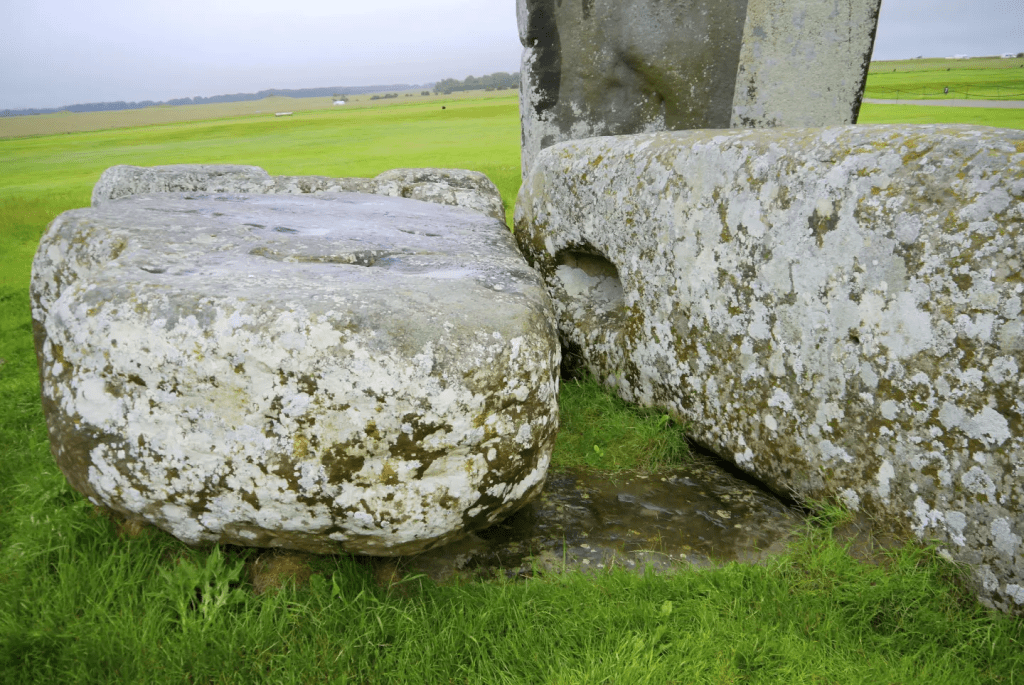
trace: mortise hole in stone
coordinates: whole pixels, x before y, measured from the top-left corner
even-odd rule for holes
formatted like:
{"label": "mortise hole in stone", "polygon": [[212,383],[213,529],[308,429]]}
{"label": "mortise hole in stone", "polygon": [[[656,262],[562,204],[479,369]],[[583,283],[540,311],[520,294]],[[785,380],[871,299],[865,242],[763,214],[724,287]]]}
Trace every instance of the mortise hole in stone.
{"label": "mortise hole in stone", "polygon": [[616,316],[624,314],[624,296],[622,284],[618,271],[614,264],[599,253],[581,250],[568,250],[560,253],[556,258],[556,273],[568,296],[573,300],[585,299],[591,303],[595,311],[607,316]]}

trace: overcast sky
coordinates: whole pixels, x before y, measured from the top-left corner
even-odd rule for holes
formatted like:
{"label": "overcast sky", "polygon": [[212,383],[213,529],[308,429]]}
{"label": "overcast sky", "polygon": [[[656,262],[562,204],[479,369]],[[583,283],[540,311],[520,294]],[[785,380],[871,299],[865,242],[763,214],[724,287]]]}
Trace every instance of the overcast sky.
{"label": "overcast sky", "polygon": [[[154,100],[289,88],[425,83],[447,78],[519,70],[519,48],[514,0],[128,0],[0,0],[0,108],[53,107],[85,102]],[[918,56],[984,55],[1024,51],[1024,0],[883,0],[874,59],[894,59]]]}

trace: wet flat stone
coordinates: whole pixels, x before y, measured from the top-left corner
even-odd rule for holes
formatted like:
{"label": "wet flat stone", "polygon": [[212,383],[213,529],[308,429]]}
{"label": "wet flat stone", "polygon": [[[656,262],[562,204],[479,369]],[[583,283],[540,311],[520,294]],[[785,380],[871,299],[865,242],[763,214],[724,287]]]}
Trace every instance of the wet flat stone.
{"label": "wet flat stone", "polygon": [[452,544],[407,559],[406,572],[423,573],[437,581],[502,574],[512,577],[532,574],[534,570],[554,571],[574,569],[598,571],[616,566],[641,570],[648,565],[662,572],[685,565],[706,567],[733,561],[755,563],[784,550],[787,540],[805,526],[804,516],[767,493],[712,464],[699,463],[648,475],[629,472],[614,474],[578,469],[550,473],[542,494],[505,521]]}

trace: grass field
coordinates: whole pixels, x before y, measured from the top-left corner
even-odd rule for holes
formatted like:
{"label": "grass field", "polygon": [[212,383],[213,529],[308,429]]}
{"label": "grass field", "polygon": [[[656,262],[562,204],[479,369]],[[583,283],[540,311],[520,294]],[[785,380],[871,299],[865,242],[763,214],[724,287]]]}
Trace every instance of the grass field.
{"label": "grass field", "polygon": [[[276,113],[371,108],[378,109],[383,103],[372,98],[374,94],[349,96],[344,106],[335,106],[332,98],[297,98],[274,96],[255,101],[173,106],[158,106],[135,110],[74,113],[67,111],[48,114],[10,117],[0,117],[0,138],[33,135],[47,135],[167,124],[253,116],[272,120]],[[455,101],[493,98],[496,93],[484,91],[459,92],[448,95],[421,95],[421,90],[397,92],[398,98],[385,104],[435,103],[439,106]]]}
{"label": "grass field", "polygon": [[1024,100],[1024,58],[977,58],[962,60],[931,59],[871,62],[865,93],[865,98],[886,99],[970,99],[995,100]]}
{"label": "grass field", "polygon": [[895,123],[918,124],[931,124],[935,123],[952,124],[983,125],[1001,128],[1024,129],[1024,109],[992,109],[986,108],[926,106],[910,104],[884,104],[864,103],[861,108],[858,124],[890,124]]}
{"label": "grass field", "polygon": [[[519,122],[514,95],[438,102],[388,102],[374,107],[302,112],[278,120],[257,116],[0,140],[0,473],[0,683],[522,683],[560,685],[600,683],[656,684],[727,683],[1020,683],[1024,672],[1024,621],[984,610],[963,587],[961,571],[926,548],[910,547],[880,554],[875,565],[853,559],[832,532],[843,513],[826,508],[787,554],[761,566],[736,564],[663,576],[612,571],[598,575],[554,574],[523,580],[438,586],[418,577],[383,579],[372,562],[344,556],[314,559],[293,583],[259,594],[250,571],[274,554],[237,548],[194,550],[157,531],[131,536],[72,490],[50,457],[32,347],[27,287],[31,257],[46,223],[62,210],[88,205],[90,189],[102,170],[112,165],[223,162],[257,164],[276,174],[372,175],[400,165],[477,168],[496,181],[509,208],[519,186]],[[607,469],[660,464],[686,457],[679,427],[653,413],[628,408],[586,380],[562,385],[563,430],[556,447],[556,468],[582,462]]]}

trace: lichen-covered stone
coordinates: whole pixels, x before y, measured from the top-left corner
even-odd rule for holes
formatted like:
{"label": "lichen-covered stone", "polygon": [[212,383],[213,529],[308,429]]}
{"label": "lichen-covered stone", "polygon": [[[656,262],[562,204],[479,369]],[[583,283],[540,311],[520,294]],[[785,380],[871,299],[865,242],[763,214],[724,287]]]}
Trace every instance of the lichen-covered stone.
{"label": "lichen-covered stone", "polygon": [[523,146],[522,165],[524,176],[540,150],[557,142],[588,137],[686,129],[782,126],[820,126],[856,122],[872,48],[881,0],[516,0],[523,54],[521,92]]}
{"label": "lichen-covered stone", "polygon": [[158,526],[189,543],[216,542],[320,552],[344,551],[384,555],[416,553],[494,523],[523,504],[542,488],[556,430],[559,351],[550,302],[537,275],[524,263],[505,224],[476,212],[401,198],[345,193],[305,196],[166,193],[130,197],[62,214],[48,227],[33,264],[31,295],[43,401],[55,459],[73,486],[95,502]]}
{"label": "lichen-covered stone", "polygon": [[484,174],[475,171],[455,169],[397,169],[384,172],[374,178],[336,178],[320,176],[272,176],[258,166],[184,164],[149,167],[122,165],[107,168],[93,188],[92,206],[97,207],[110,200],[134,195],[158,192],[209,192],[213,193],[310,194],[318,195],[341,192],[357,192],[415,199],[446,205],[469,208],[505,222],[505,211],[500,193],[495,185]]}
{"label": "lichen-covered stone", "polygon": [[1024,132],[960,126],[849,126],[823,129],[677,132],[573,141],[544,150],[524,184],[516,207],[516,237],[525,255],[542,274],[554,302],[560,333],[598,377],[631,402],[663,406],[693,426],[693,437],[778,489],[811,499],[834,498],[900,534],[940,540],[946,553],[973,566],[983,598],[1002,609],[1024,610],[1024,335],[1022,251],[1024,244]]}

